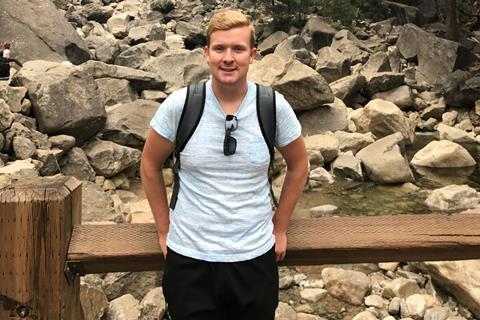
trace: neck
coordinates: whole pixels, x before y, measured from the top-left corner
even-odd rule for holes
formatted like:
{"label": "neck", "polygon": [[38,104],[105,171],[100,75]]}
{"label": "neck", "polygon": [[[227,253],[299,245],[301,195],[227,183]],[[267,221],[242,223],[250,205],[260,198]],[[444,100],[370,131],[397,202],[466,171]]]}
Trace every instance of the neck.
{"label": "neck", "polygon": [[221,84],[213,79],[212,82],[212,89],[217,99],[221,99],[222,101],[231,102],[236,101],[239,99],[243,99],[247,91],[248,86],[246,81],[230,85]]}

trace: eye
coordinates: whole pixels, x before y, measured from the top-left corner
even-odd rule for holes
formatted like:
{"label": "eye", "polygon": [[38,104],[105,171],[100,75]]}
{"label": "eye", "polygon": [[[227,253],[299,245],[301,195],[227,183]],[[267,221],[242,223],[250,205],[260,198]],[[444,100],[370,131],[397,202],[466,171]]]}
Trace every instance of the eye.
{"label": "eye", "polygon": [[215,52],[222,52],[224,51],[224,47],[222,46],[214,46],[213,49]]}
{"label": "eye", "polygon": [[239,53],[243,52],[247,49],[241,46],[238,46],[234,48],[235,51]]}

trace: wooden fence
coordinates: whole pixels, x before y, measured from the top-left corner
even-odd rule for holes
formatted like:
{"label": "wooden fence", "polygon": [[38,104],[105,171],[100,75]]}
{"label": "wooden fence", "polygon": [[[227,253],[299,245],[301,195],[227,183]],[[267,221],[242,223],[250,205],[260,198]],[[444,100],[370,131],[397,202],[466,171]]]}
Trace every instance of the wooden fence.
{"label": "wooden fence", "polygon": [[[79,297],[79,276],[91,273],[107,272],[161,270],[163,261],[154,224],[81,225],[81,184],[74,178],[58,176],[31,179],[27,182],[19,181],[0,191],[0,312],[0,319],[34,319],[39,320],[82,319]],[[284,265],[312,265],[335,263],[480,259],[480,214],[460,214],[393,215],[352,217],[326,217],[311,219],[293,219],[288,230],[288,250]]]}

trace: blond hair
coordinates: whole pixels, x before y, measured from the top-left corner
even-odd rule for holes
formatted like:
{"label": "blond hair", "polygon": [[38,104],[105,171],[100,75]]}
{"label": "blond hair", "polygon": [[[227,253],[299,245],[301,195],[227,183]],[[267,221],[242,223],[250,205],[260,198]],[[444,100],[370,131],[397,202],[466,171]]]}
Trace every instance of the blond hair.
{"label": "blond hair", "polygon": [[237,10],[221,10],[213,15],[209,23],[207,30],[207,46],[210,46],[210,39],[211,35],[214,31],[223,30],[229,30],[236,27],[249,27],[251,35],[250,40],[250,45],[252,49],[255,45],[255,33],[253,25],[249,18],[247,17],[241,12]]}

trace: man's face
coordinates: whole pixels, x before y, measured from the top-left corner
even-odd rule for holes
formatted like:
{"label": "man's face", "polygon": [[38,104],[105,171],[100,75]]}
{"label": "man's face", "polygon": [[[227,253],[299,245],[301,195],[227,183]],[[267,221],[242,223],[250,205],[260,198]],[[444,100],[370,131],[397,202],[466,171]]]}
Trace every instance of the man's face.
{"label": "man's face", "polygon": [[212,75],[213,80],[223,85],[235,85],[247,80],[248,67],[253,61],[256,54],[256,48],[250,48],[250,36],[251,38],[250,28],[246,26],[232,28],[228,30],[218,30],[211,33],[210,38],[210,45],[203,50]]}

